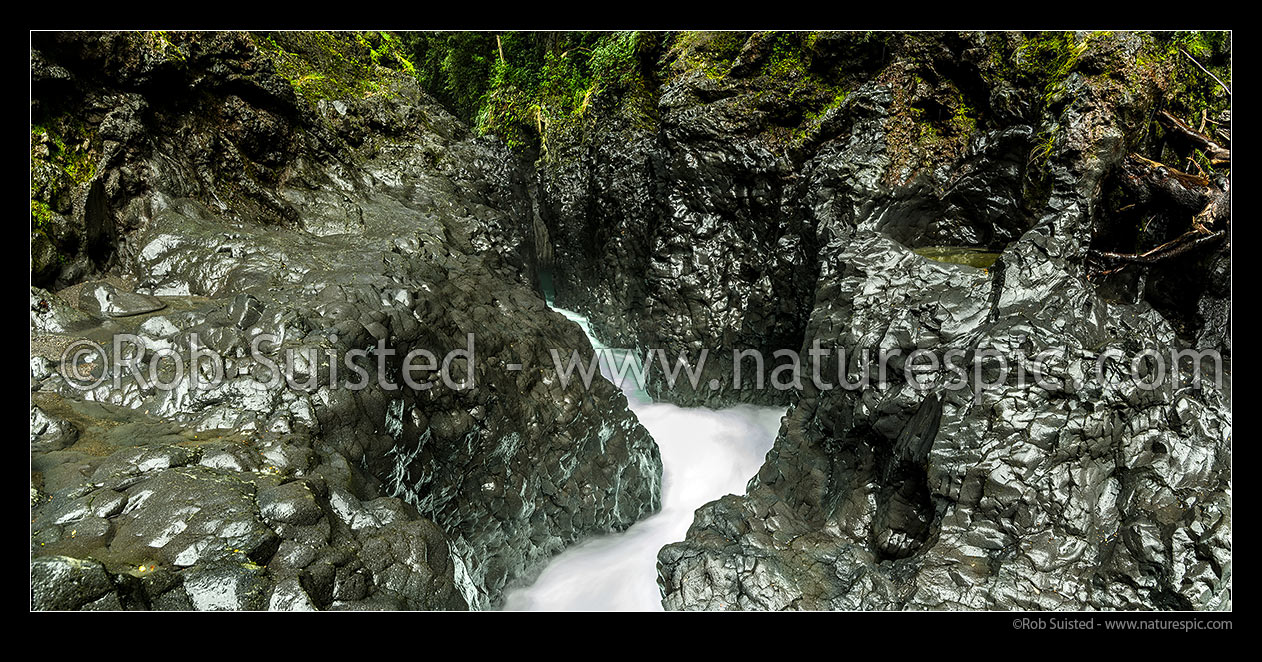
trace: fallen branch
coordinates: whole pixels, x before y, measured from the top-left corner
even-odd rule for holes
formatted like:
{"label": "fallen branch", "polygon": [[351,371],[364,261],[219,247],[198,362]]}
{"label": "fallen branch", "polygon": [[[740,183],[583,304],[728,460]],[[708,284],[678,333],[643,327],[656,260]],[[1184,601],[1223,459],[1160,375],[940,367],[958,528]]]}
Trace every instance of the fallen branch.
{"label": "fallen branch", "polygon": [[1196,230],[1191,230],[1176,238],[1142,254],[1128,254],[1100,251],[1095,252],[1101,257],[1120,262],[1131,264],[1151,265],[1166,261],[1185,254],[1199,247],[1218,242],[1226,237],[1226,230],[1219,230],[1208,234],[1204,234]]}
{"label": "fallen branch", "polygon": [[1192,128],[1167,111],[1161,111],[1158,117],[1160,122],[1175,134],[1180,136],[1194,147],[1202,150],[1209,158],[1212,165],[1217,166],[1221,165],[1230,166],[1230,150],[1219,145],[1208,137]]}
{"label": "fallen branch", "polygon": [[1122,167],[1128,184],[1141,201],[1151,200],[1154,195],[1190,214],[1194,214],[1203,210],[1207,201],[1209,181],[1206,177],[1188,174],[1168,165],[1132,153]]}
{"label": "fallen branch", "polygon": [[1180,51],[1189,59],[1203,72],[1209,76],[1223,88],[1230,97],[1231,93],[1230,88],[1217,77],[1201,64],[1191,55],[1184,49],[1180,48]]}
{"label": "fallen branch", "polygon": [[1205,208],[1194,217],[1192,225],[1193,229],[1203,234],[1211,234],[1216,228],[1225,228],[1230,219],[1231,202],[1230,195],[1230,183],[1228,183],[1224,190],[1212,196]]}
{"label": "fallen branch", "polygon": [[1154,170],[1160,169],[1164,169],[1166,175],[1174,178],[1186,187],[1204,187],[1209,185],[1209,180],[1205,177],[1197,175],[1192,175],[1173,167],[1132,152],[1129,156],[1136,161],[1145,165]]}

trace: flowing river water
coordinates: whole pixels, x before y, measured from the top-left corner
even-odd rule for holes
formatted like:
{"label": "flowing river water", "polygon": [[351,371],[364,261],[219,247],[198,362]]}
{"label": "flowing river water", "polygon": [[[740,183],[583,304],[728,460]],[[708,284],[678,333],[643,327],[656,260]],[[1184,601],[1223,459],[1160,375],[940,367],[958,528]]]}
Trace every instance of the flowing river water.
{"label": "flowing river water", "polygon": [[[778,407],[739,406],[725,409],[687,408],[653,401],[630,374],[622,381],[602,359],[601,372],[624,391],[631,409],[659,445],[663,466],[661,511],[620,533],[591,538],[572,547],[552,559],[532,585],[508,592],[503,607],[508,610],[662,610],[656,565],[657,552],[667,544],[683,540],[698,507],[727,494],[743,494],[747,481],[756,474],[775,438],[785,409]],[[581,326],[596,350],[609,349],[593,336],[587,319],[576,312],[553,308]],[[628,350],[614,349],[610,352],[619,366],[627,357]]]}

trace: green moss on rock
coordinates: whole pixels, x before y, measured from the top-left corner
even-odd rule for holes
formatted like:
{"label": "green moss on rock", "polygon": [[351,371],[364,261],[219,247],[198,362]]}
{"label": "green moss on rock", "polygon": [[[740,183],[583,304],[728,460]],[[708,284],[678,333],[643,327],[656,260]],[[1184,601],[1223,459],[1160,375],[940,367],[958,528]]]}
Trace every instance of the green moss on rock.
{"label": "green moss on rock", "polygon": [[298,95],[312,103],[324,100],[364,98],[375,95],[393,95],[399,72],[415,76],[416,70],[401,39],[389,32],[275,32],[254,34],[256,44],[271,58],[279,74],[289,81]]}
{"label": "green moss on rock", "polygon": [[47,275],[58,265],[64,264],[73,256],[77,246],[69,224],[61,220],[73,214],[75,196],[96,174],[99,151],[94,130],[77,118],[67,115],[40,119],[31,125],[31,216],[32,274]]}
{"label": "green moss on rock", "polygon": [[649,86],[643,56],[654,37],[637,32],[503,33],[412,33],[402,37],[410,45],[418,79],[425,90],[482,133],[498,136],[517,151],[546,147],[548,134],[583,123],[594,105],[613,98],[619,103],[641,99]]}

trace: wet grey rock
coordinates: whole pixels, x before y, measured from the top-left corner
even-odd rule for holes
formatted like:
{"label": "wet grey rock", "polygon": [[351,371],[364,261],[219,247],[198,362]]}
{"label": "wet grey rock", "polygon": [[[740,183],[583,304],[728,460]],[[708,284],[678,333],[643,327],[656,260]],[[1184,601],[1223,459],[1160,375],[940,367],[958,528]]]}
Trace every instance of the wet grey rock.
{"label": "wet grey rock", "polygon": [[194,461],[195,457],[193,452],[186,448],[177,446],[156,445],[126,450],[113,454],[96,466],[92,479],[96,484],[108,486],[113,489],[120,490],[143,481],[143,474],[158,470],[184,466]]}
{"label": "wet grey rock", "polygon": [[323,513],[310,487],[304,481],[295,481],[279,486],[263,490],[258,496],[260,513],[266,521],[298,525],[311,524],[323,517]]}
{"label": "wet grey rock", "polygon": [[33,286],[30,291],[31,321],[32,332],[56,334],[66,333],[78,328],[90,327],[94,320],[92,316],[73,307],[58,296],[46,290]]}
{"label": "wet grey rock", "polygon": [[164,308],[166,304],[156,297],[121,290],[112,284],[104,282],[85,286],[81,289],[79,303],[81,309],[90,314],[100,314],[112,317],[128,317],[156,311]]}
{"label": "wet grey rock", "polygon": [[187,572],[183,585],[193,608],[199,611],[257,611],[266,608],[270,586],[263,569],[252,564],[227,562],[201,565]]}
{"label": "wet grey rock", "polygon": [[364,598],[366,577],[371,577],[374,584],[379,587],[377,598],[390,597],[398,600],[403,609],[459,609],[464,607],[464,599],[455,585],[454,568],[446,551],[446,541],[435,525],[420,519],[383,526],[362,537],[360,554],[366,574],[337,575],[333,589],[334,601],[358,600]]}
{"label": "wet grey rock", "polygon": [[243,293],[234,297],[228,308],[228,315],[238,328],[244,330],[255,324],[261,318],[264,311],[261,302],[251,295]]}
{"label": "wet grey rock", "polygon": [[242,447],[241,445],[227,442],[221,443],[212,442],[201,446],[198,465],[223,471],[246,472],[257,472],[263,470],[266,459],[256,450]]}
{"label": "wet grey rock", "polygon": [[142,558],[148,555],[170,566],[187,567],[242,555],[256,562],[266,561],[275,550],[278,540],[276,533],[262,522],[254,498],[256,489],[254,485],[233,476],[198,467],[182,467],[161,472],[127,489],[128,502],[116,522],[117,530],[110,548],[113,553],[131,558]]}
{"label": "wet grey rock", "polygon": [[[41,362],[31,362],[35,395],[70,404],[91,453],[33,451],[37,503],[32,552],[99,559],[114,577],[171,577],[135,590],[135,608],[484,608],[496,605],[505,586],[585,536],[624,529],[660,507],[660,460],[656,447],[611,383],[563,386],[541,369],[552,366],[548,348],[591,349],[580,329],[546,307],[537,293],[527,180],[517,161],[496,140],[475,137],[400,73],[389,94],[317,104],[298,100],[247,35],[195,36],[181,46],[189,59],[177,68],[128,35],[41,37],[41,54],[73,71],[87,100],[114,108],[101,129],[112,145],[103,159],[101,237],[113,236],[95,262],[135,287],[132,293],[107,283],[83,286],[84,303],[101,315],[55,329],[69,339],[135,335],[137,343],[107,348],[99,386],[84,390]],[[415,348],[439,355],[464,346],[476,334],[475,361],[455,360],[453,374],[474,376],[474,389],[448,390],[434,370],[418,374],[425,390],[399,389],[402,358]],[[124,508],[100,518],[110,524],[110,538],[79,545],[55,515],[96,493],[126,496]],[[392,355],[383,362],[387,385],[376,383],[376,348],[357,362],[370,378],[362,387],[346,388],[347,365],[335,379],[324,356],[375,347],[379,340]],[[224,357],[222,381],[213,366],[160,364],[153,374],[136,370],[162,351],[190,354],[199,347]],[[294,356],[293,384],[270,379],[289,353]],[[193,110],[181,101],[192,88],[208,96]],[[203,78],[186,76],[215,61]],[[234,597],[218,603],[217,589]],[[252,345],[266,333],[273,343]]]}
{"label": "wet grey rock", "polygon": [[123,602],[116,593],[109,593],[102,597],[81,607],[80,610],[85,611],[122,611],[126,608]]}
{"label": "wet grey rock", "polygon": [[879,470],[881,488],[876,497],[876,508],[872,522],[872,540],[877,551],[883,558],[894,559],[905,558],[914,554],[927,539],[934,511],[925,476],[927,470],[928,458],[939,429],[942,413],[942,402],[937,396],[931,395],[925,398],[894,441],[889,453]]}
{"label": "wet grey rock", "polygon": [[315,611],[316,607],[310,598],[302,588],[299,581],[295,578],[291,578],[278,583],[274,588],[267,606],[267,611]]}
{"label": "wet grey rock", "polygon": [[101,564],[93,561],[57,556],[50,556],[31,560],[32,608],[38,610],[70,610],[82,608],[110,594],[114,589],[113,583]]}
{"label": "wet grey rock", "polygon": [[50,62],[37,50],[31,50],[32,83],[41,85],[58,84],[64,84],[73,80],[73,75],[63,67]]}
{"label": "wet grey rock", "polygon": [[49,415],[37,406],[32,406],[30,414],[31,448],[36,452],[47,452],[61,450],[73,444],[78,439],[78,431],[65,419]]}
{"label": "wet grey rock", "polygon": [[1195,343],[1196,347],[1217,349],[1229,357],[1231,352],[1231,318],[1230,247],[1225,245],[1208,258],[1209,279],[1204,292],[1196,302],[1197,334]]}
{"label": "wet grey rock", "polygon": [[[350,477],[328,472],[337,485],[330,491],[321,475],[285,482],[275,468],[208,467],[196,463],[196,456],[172,456],[172,448],[134,434],[130,440],[147,448],[124,447],[93,463],[106,469],[100,476],[127,475],[135,481],[118,491],[87,482],[50,493],[36,491],[32,527],[33,576],[47,579],[46,591],[54,591],[58,582],[71,585],[67,568],[90,571],[91,589],[68,598],[40,596],[37,602],[53,609],[163,609],[202,610],[363,608],[360,603],[410,609],[463,609],[467,605],[456,583],[446,535],[399,499],[384,497],[363,504],[348,491]],[[353,529],[324,515],[340,509],[369,515]],[[99,438],[98,418],[76,418],[90,438]],[[229,442],[219,441],[198,446],[220,454]],[[109,590],[102,598],[97,571],[107,579]],[[121,417],[143,415],[100,407]],[[268,444],[272,449],[287,444],[282,436]],[[162,430],[160,426],[133,425],[134,430]],[[35,456],[47,462],[56,452]]]}
{"label": "wet grey rock", "polygon": [[[790,409],[771,453],[743,497],[725,497],[700,508],[686,539],[659,552],[659,583],[669,609],[1218,609],[1230,606],[1230,399],[1222,387],[1141,389],[1129,379],[1103,383],[1091,373],[1103,353],[1169,352],[1182,346],[1172,322],[1145,303],[1106,301],[1084,275],[1099,181],[1125,156],[1115,108],[1082,80],[1064,112],[1050,170],[1052,189],[1042,216],[987,269],[930,261],[891,239],[891,210],[918,196],[915,182],[889,190],[879,176],[891,163],[878,125],[824,147],[809,168],[823,194],[815,199],[821,250],[820,276],[802,353],[816,341],[835,350],[822,372],[855,380],[863,370],[853,359],[838,372],[836,348],[855,358],[863,349],[959,351],[964,358],[995,350],[1029,370],[1029,356],[1051,351],[1044,384],[1000,375],[993,366],[968,378],[968,389],[914,388],[899,362],[892,362],[892,383],[882,390],[807,387]],[[991,196],[1018,196],[1015,179],[989,183]],[[979,390],[979,378],[995,384]]]}

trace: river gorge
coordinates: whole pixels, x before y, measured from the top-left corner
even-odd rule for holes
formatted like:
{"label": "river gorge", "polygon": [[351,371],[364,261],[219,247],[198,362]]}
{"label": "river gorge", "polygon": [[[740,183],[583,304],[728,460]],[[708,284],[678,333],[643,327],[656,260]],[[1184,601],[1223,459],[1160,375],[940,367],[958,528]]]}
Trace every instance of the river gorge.
{"label": "river gorge", "polygon": [[30,565],[32,610],[499,610],[516,611],[801,610],[1204,611],[1231,609],[1231,32],[31,32]]}

